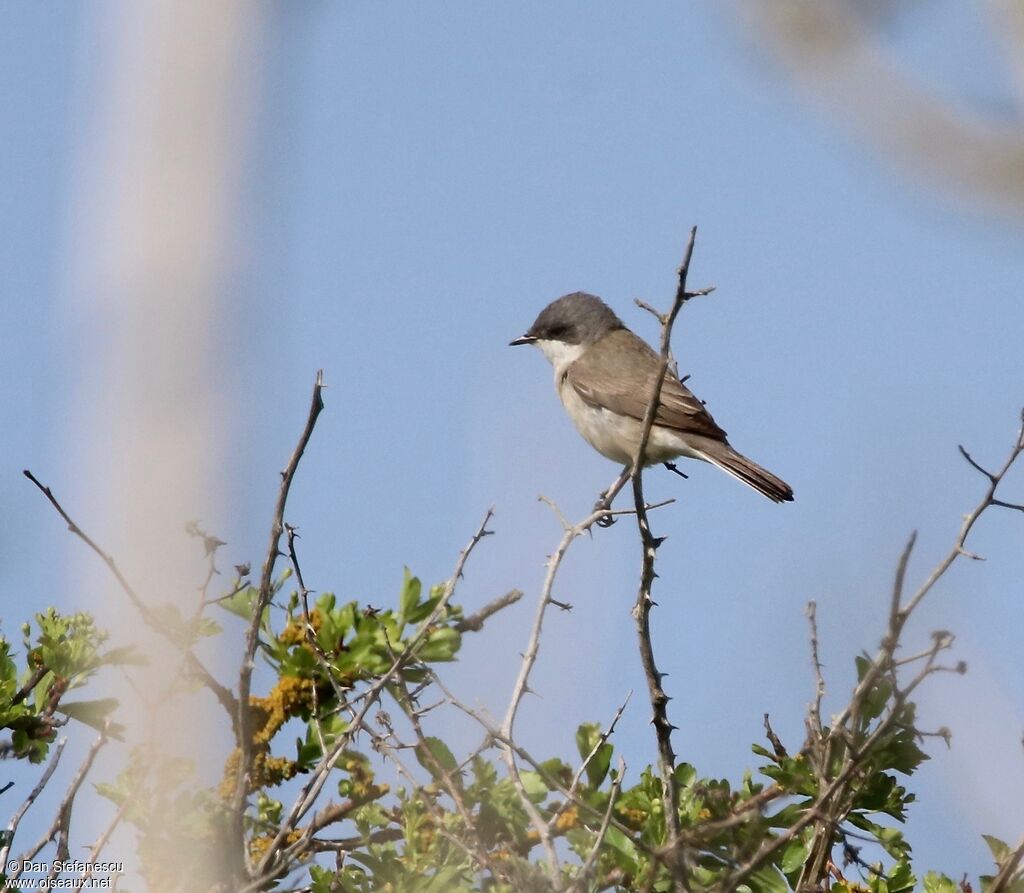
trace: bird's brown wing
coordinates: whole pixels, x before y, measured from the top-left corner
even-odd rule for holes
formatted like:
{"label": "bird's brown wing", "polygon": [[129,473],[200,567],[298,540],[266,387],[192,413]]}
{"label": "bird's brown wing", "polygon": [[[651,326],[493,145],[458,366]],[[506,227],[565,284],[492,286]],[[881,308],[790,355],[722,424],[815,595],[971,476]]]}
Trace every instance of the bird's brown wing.
{"label": "bird's brown wing", "polygon": [[[570,365],[565,373],[566,379],[587,404],[640,420],[644,418],[651,393],[652,383],[661,359],[642,339],[626,329],[620,329],[608,335],[586,349],[582,356]],[[718,426],[698,398],[669,369],[663,383],[655,422],[659,425],[724,441],[727,433]]]}

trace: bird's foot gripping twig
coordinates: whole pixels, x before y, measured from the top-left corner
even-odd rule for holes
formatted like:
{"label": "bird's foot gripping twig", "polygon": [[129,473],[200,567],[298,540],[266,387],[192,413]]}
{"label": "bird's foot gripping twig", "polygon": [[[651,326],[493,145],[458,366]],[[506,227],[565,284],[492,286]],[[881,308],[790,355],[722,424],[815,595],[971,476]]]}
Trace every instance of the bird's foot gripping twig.
{"label": "bird's foot gripping twig", "polygon": [[[607,528],[616,523],[616,518],[611,514],[606,514],[599,518],[595,523],[599,528]],[[594,513],[607,511],[609,507],[604,501],[600,500],[594,505]]]}
{"label": "bird's foot gripping twig", "polygon": [[606,490],[600,494],[592,509],[592,515],[601,515],[594,523],[599,527],[604,528],[611,527],[617,519],[610,512],[611,505],[617,495],[630,477],[631,471],[631,466],[625,466],[616,481]]}

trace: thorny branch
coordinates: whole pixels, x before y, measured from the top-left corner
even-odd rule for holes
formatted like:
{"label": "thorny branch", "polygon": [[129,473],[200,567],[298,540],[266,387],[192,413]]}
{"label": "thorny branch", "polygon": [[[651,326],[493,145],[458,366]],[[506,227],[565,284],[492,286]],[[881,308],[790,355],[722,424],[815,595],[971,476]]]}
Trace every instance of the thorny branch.
{"label": "thorny branch", "polygon": [[[650,624],[650,612],[655,603],[651,595],[655,576],[656,553],[665,538],[653,536],[650,528],[643,491],[642,471],[646,461],[646,451],[659,405],[662,387],[671,363],[671,338],[674,322],[684,303],[693,297],[710,293],[711,288],[693,292],[687,292],[686,281],[693,252],[697,229],[693,226],[678,275],[678,286],[673,304],[667,313],[661,314],[645,303],[638,301],[639,305],[653,313],[661,325],[660,360],[643,421],[638,449],[630,469],[636,517],[641,540],[642,558],[639,589],[633,612],[637,627],[640,655],[647,683],[658,749],[668,840],[679,840],[679,802],[674,776],[675,758],[671,735],[674,728],[667,715],[668,696],[662,685],[663,674],[657,669],[653,649]],[[686,889],[685,852],[679,852],[679,870],[674,872],[677,889]]]}

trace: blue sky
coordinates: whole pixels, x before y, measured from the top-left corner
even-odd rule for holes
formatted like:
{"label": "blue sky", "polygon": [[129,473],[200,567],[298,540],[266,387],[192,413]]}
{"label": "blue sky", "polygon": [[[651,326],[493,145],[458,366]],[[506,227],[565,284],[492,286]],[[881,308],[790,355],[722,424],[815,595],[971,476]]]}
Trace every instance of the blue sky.
{"label": "blue sky", "polygon": [[[856,652],[878,645],[894,563],[911,529],[921,530],[910,579],[921,579],[952,542],[961,516],[982,494],[981,481],[957,455],[958,442],[992,465],[1008,450],[1024,399],[1022,220],[958,203],[908,169],[874,155],[842,118],[788,81],[724,3],[635,5],[314,4],[267,6],[253,128],[237,161],[241,194],[234,239],[239,247],[214,329],[224,410],[223,492],[193,513],[228,542],[229,561],[259,560],[280,470],[301,427],[315,370],[325,368],[327,406],[297,480],[287,516],[301,527],[308,584],[379,604],[395,596],[404,564],[429,582],[443,579],[488,506],[496,506],[495,533],[474,557],[460,594],[470,607],[518,585],[527,595],[501,625],[468,644],[455,679],[467,697],[502,711],[558,524],[538,493],[579,518],[617,472],[576,436],[553,394],[550,369],[538,352],[505,347],[554,296],[581,289],[601,295],[645,338],[658,334],[633,297],[667,307],[689,226],[700,227],[690,284],[718,286],[679,315],[674,344],[680,367],[737,447],[793,484],[797,502],[776,507],[711,468],[695,467],[688,482],[656,471],[647,484],[651,498],[678,497],[654,522],[669,539],[660,556],[655,642],[671,691],[678,752],[705,773],[739,778],[767,711],[787,744],[800,745],[803,710],[812,693],[803,605],[816,599],[831,694],[841,704]],[[83,138],[95,125],[93,90],[108,40],[101,8],[42,3],[0,10],[0,170],[0,251],[6,319],[0,356],[9,425],[0,445],[0,548],[6,629],[49,602],[76,607],[71,542],[19,473],[27,466],[64,491],[103,489],[103,480],[78,481],[66,420],[90,345],[67,321],[68,244],[76,238],[69,209]],[[919,794],[909,833],[922,868],[980,872],[989,864],[980,832],[1016,837],[1024,823],[1024,687],[1019,642],[1024,617],[1019,517],[993,514],[982,522],[974,547],[991,560],[955,570],[924,606],[911,634],[951,628],[971,674],[934,680],[922,698],[923,726],[950,726],[954,739],[910,784]],[[576,722],[608,719],[629,688],[637,689],[619,739],[633,768],[654,758],[630,613],[640,554],[627,523],[575,544],[556,593],[576,610],[550,619],[534,688],[519,725],[529,747],[570,754]],[[913,71],[950,93],[998,107],[1001,97],[981,32],[954,3],[938,3],[887,34]]]}

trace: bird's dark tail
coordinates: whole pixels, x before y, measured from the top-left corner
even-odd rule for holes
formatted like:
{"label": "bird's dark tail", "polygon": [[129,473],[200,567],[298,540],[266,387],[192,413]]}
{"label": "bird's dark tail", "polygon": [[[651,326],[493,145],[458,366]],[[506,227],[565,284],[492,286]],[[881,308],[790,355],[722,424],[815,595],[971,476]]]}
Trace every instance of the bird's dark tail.
{"label": "bird's dark tail", "polygon": [[793,491],[789,485],[754,462],[736,451],[726,443],[705,439],[706,447],[703,443],[699,451],[704,459],[773,501],[778,502],[793,501]]}

